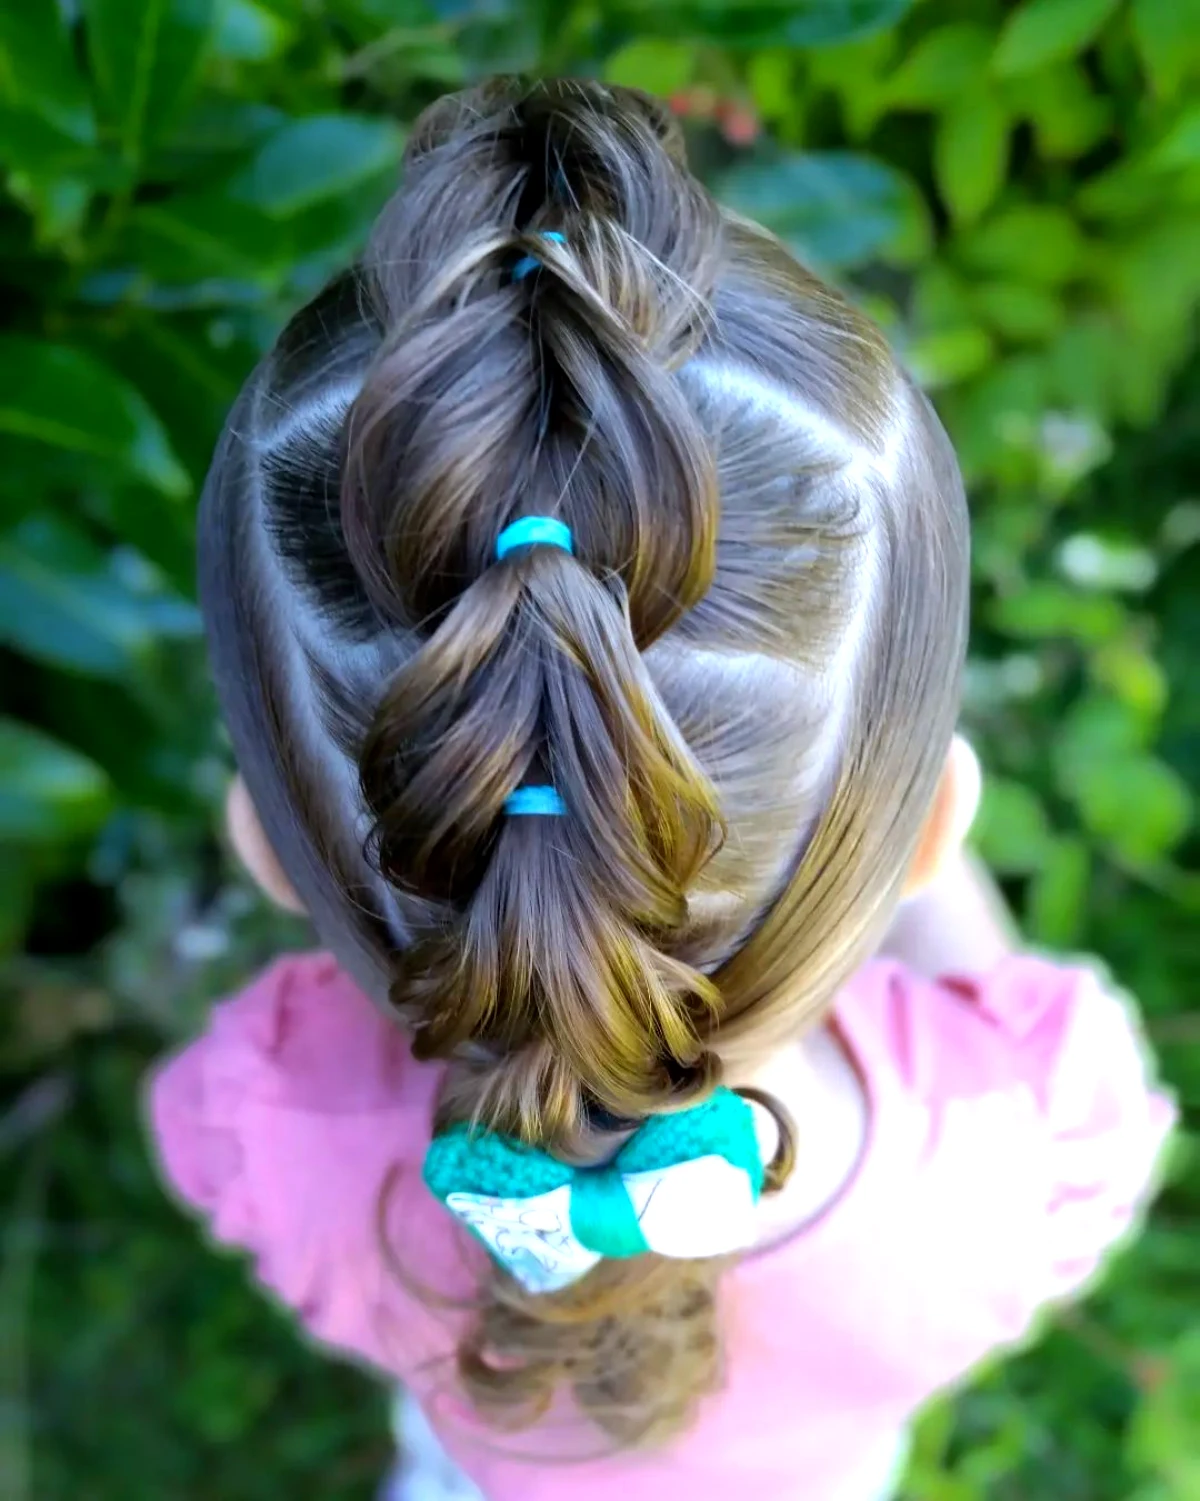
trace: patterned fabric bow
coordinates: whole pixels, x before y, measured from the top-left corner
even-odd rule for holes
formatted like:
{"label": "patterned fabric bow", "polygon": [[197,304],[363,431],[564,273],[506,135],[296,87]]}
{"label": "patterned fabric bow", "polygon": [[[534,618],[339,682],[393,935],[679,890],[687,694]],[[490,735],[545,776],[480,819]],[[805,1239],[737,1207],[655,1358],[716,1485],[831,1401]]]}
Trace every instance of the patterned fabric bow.
{"label": "patterned fabric bow", "polygon": [[432,1140],[423,1173],[429,1189],[482,1240],[494,1257],[532,1293],[552,1292],[572,1284],[604,1258],[625,1258],[651,1251],[664,1256],[690,1258],[723,1255],[748,1247],[756,1234],[754,1208],[763,1187],[764,1167],[750,1104],[722,1087],[701,1104],[676,1113],[649,1117],[608,1165],[576,1169],[540,1149],[482,1129],[459,1124]]}

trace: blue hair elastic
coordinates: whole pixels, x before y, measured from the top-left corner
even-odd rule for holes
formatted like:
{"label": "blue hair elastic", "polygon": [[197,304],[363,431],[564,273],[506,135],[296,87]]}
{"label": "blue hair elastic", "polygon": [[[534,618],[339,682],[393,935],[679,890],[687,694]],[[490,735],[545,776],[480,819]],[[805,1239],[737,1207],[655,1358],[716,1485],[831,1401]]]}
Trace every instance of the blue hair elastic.
{"label": "blue hair elastic", "polygon": [[538,516],[527,516],[505,527],[498,535],[495,546],[497,560],[502,559],[515,549],[535,545],[550,545],[573,554],[573,538],[570,528],[564,523],[552,517]]}
{"label": "blue hair elastic", "polygon": [[[517,261],[513,267],[511,274],[512,281],[517,282],[523,279],[543,263],[532,255],[526,255]],[[561,244],[566,244],[565,236],[561,233],[556,231],[539,232],[541,238],[554,241]]]}
{"label": "blue hair elastic", "polygon": [[555,788],[547,785],[532,785],[518,788],[507,797],[503,805],[503,812],[509,816],[562,816],[566,811],[566,805]]}

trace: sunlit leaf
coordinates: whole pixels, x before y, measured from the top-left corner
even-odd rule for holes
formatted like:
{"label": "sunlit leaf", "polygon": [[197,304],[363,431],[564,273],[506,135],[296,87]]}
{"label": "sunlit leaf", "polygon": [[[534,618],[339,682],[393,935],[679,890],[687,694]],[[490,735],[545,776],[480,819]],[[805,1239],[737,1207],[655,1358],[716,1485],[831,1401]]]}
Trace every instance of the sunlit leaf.
{"label": "sunlit leaf", "polygon": [[1192,823],[1193,799],[1185,781],[1162,761],[1150,756],[1131,756],[1112,760],[1093,758],[1078,774],[1071,789],[1088,829],[1122,856],[1138,864],[1162,857],[1177,845]]}
{"label": "sunlit leaf", "polygon": [[1089,643],[1107,640],[1119,631],[1124,620],[1124,613],[1117,601],[1102,595],[1088,595],[1051,582],[1028,583],[995,601],[990,612],[990,618],[996,627],[1017,638],[1038,639],[1060,637]]}
{"label": "sunlit leaf", "polygon": [[998,96],[986,91],[966,95],[945,111],[939,122],[934,149],[934,170],[939,191],[954,218],[964,224],[976,221],[994,200],[1004,180],[1008,161],[1010,123],[1006,107]]}
{"label": "sunlit leaf", "polygon": [[772,120],[786,118],[796,111],[801,99],[798,87],[796,70],[797,58],[791,50],[779,48],[760,51],[751,58],[747,71],[748,82],[755,106],[763,119]]}
{"label": "sunlit leaf", "polygon": [[1072,796],[1072,788],[1091,774],[1097,762],[1116,763],[1136,759],[1152,742],[1157,722],[1121,699],[1099,691],[1089,691],[1074,701],[1060,718],[1052,748],[1054,770],[1057,788],[1066,796]]}
{"label": "sunlit leaf", "polygon": [[966,21],[940,27],[922,37],[887,80],[886,93],[891,107],[930,108],[954,101],[964,93],[981,85],[985,78],[994,38],[987,28]]}
{"label": "sunlit leaf", "polygon": [[1156,90],[1165,97],[1175,95],[1188,77],[1200,70],[1200,0],[1133,0],[1131,11],[1131,27],[1134,40]]}
{"label": "sunlit leaf", "polygon": [[1086,917],[1087,901],[1092,868],[1092,857],[1083,839],[1060,835],[1048,841],[1043,848],[1027,894],[1025,916],[1030,938],[1040,945],[1068,948],[1080,939]]}
{"label": "sunlit leaf", "polygon": [[1070,160],[1083,155],[1101,142],[1112,129],[1114,114],[1113,100],[1096,89],[1086,69],[1073,58],[1035,72],[1004,81],[1003,94],[1014,117],[1027,120],[1033,129],[1039,154],[1048,160]]}
{"label": "sunlit leaf", "polygon": [[1037,869],[1047,854],[1051,838],[1048,820],[1040,800],[1031,789],[1015,781],[993,776],[985,778],[982,802],[972,832],[972,839],[989,866],[1000,874],[1021,874]]}
{"label": "sunlit leaf", "polygon": [[1043,285],[1059,286],[1077,273],[1085,251],[1084,237],[1066,209],[1049,205],[1021,204],[1003,209],[958,241],[955,254],[970,269]]}
{"label": "sunlit leaf", "polygon": [[931,390],[966,379],[985,368],[994,354],[994,344],[985,329],[968,325],[955,328],[945,328],[914,339],[904,348],[905,361],[921,384]]}
{"label": "sunlit leaf", "polygon": [[1171,125],[1165,137],[1152,154],[1151,161],[1154,166],[1167,169],[1190,167],[1200,164],[1200,103],[1185,109]]}
{"label": "sunlit leaf", "polygon": [[665,97],[683,88],[691,79],[696,63],[696,52],[692,46],[663,39],[648,38],[631,42],[609,57],[605,65],[604,77],[610,82]]}
{"label": "sunlit leaf", "polygon": [[1072,56],[1092,41],[1116,8],[1117,0],[1025,0],[1009,17],[1002,31],[993,60],[994,71],[1003,76],[1031,72],[1061,58]]}
{"label": "sunlit leaf", "polygon": [[1065,310],[1061,297],[1041,287],[1020,281],[998,280],[979,284],[971,289],[971,304],[983,322],[1007,339],[1022,342],[1043,340],[1053,334],[1064,322]]}
{"label": "sunlit leaf", "polygon": [[1138,716],[1151,723],[1156,722],[1167,705],[1170,689],[1162,665],[1135,639],[1110,643],[1095,654],[1090,665],[1094,680],[1108,689]]}

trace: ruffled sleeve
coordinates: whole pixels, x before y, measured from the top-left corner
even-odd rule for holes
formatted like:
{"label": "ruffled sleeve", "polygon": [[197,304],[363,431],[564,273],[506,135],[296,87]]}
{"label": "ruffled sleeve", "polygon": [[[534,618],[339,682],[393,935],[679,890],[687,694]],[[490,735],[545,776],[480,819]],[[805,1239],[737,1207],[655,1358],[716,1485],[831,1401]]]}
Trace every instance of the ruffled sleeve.
{"label": "ruffled sleeve", "polygon": [[153,1072],[148,1088],[148,1124],[166,1180],[187,1208],[203,1217],[215,1242],[250,1253],[257,1277],[319,1340],[399,1374],[449,1339],[394,1273],[384,1244],[419,1234],[436,1242],[447,1234],[436,1206],[419,1180],[437,1074],[413,1061],[403,1035],[362,995],[326,955],[303,955],[278,961],[240,994],[214,1008],[207,1032]]}
{"label": "ruffled sleeve", "polygon": [[1037,1185],[1044,1240],[1041,1285],[1028,1289],[1035,1305],[1080,1292],[1102,1265],[1108,1253],[1128,1235],[1157,1188],[1166,1144],[1177,1116],[1171,1096],[1155,1082],[1153,1065],[1133,1004],[1092,967],[1060,965],[1025,955],[1006,960],[985,979],[945,981],[1003,1040],[1015,1087],[1034,1103],[1036,1124],[1030,1173]]}

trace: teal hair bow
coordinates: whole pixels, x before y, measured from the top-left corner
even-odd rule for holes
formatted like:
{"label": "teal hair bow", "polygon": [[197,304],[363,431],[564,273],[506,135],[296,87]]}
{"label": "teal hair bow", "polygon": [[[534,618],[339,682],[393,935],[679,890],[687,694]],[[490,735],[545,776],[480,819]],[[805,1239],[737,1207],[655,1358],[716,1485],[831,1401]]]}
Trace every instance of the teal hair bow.
{"label": "teal hair bow", "polygon": [[751,1106],[731,1090],[720,1088],[699,1106],[649,1118],[629,1139],[612,1162],[600,1167],[573,1168],[540,1149],[490,1131],[459,1124],[433,1139],[425,1161],[424,1178],[430,1190],[475,1231],[497,1259],[532,1291],[548,1291],[570,1284],[603,1258],[627,1258],[650,1251],[679,1256],[724,1254],[750,1244],[754,1231],[752,1210],[762,1190],[764,1169]]}

